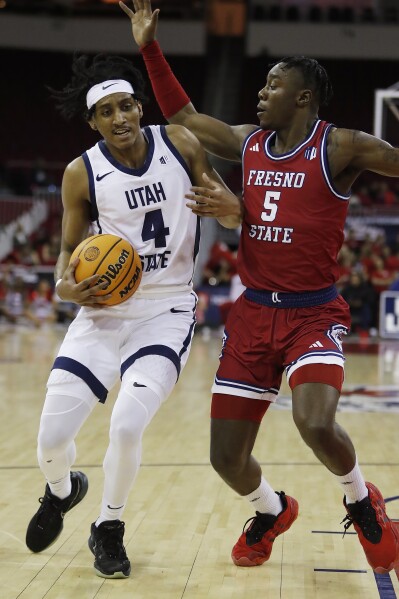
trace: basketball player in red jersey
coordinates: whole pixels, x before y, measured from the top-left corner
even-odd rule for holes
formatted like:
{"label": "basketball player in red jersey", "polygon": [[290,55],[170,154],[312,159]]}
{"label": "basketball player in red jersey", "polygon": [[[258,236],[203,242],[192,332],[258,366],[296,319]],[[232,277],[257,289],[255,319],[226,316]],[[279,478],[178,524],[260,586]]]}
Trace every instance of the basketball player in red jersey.
{"label": "basketball player in red jersey", "polygon": [[[346,511],[345,530],[353,523],[369,563],[376,572],[390,571],[399,559],[399,536],[386,514],[382,495],[376,486],[364,481],[350,437],[334,419],[343,380],[344,358],[341,339],[350,326],[349,308],[334,286],[338,276],[337,255],[344,238],[343,230],[351,187],[361,172],[369,170],[388,176],[399,176],[399,151],[383,141],[365,133],[338,128],[318,118],[319,106],[329,102],[332,91],[327,73],[316,60],[299,56],[282,59],[270,69],[265,85],[259,92],[258,115],[260,126],[250,125],[232,126],[197,112],[172,72],[155,38],[159,10],[152,11],[150,0],[134,0],[134,12],[121,2],[120,6],[131,20],[133,36],[143,56],[157,100],[167,120],[184,125],[194,133],[208,152],[230,160],[242,161],[244,213],[238,258],[239,275],[247,289],[233,306],[226,324],[222,355],[213,387],[211,437],[211,463],[224,481],[252,504],[256,514],[233,548],[232,559],[237,566],[256,566],[269,559],[274,539],[290,527],[298,515],[298,505],[295,499],[273,489],[265,479],[252,451],[261,421],[271,402],[276,399],[284,371],[291,388],[294,421],[304,441],[342,487]],[[194,186],[190,199],[200,203],[192,205],[193,212],[201,214],[208,197],[224,195],[225,191]]]}

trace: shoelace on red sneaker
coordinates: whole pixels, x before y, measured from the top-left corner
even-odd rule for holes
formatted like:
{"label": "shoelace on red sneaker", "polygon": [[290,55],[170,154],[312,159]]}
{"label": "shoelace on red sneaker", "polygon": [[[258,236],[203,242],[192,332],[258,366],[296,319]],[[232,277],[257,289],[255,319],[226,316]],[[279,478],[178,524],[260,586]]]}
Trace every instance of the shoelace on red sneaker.
{"label": "shoelace on red sneaker", "polygon": [[350,504],[347,506],[350,512],[340,523],[345,523],[343,536],[344,537],[349,527],[355,522],[360,528],[365,538],[371,543],[376,544],[381,540],[382,534],[382,528],[378,523],[376,513],[369,499],[367,499],[362,506],[363,500],[357,504]]}
{"label": "shoelace on red sneaker", "polygon": [[[270,514],[263,514],[259,512],[256,512],[256,516],[252,517],[246,521],[243,528],[243,532],[246,532],[246,536],[247,544],[250,545],[260,542],[264,534],[273,527],[278,517]],[[246,529],[247,523],[251,523],[247,530]]]}

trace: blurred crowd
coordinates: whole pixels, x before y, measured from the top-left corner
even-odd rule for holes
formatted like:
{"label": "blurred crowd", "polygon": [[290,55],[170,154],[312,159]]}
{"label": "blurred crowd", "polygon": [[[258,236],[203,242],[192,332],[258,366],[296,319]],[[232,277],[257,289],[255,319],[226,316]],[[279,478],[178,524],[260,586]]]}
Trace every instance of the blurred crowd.
{"label": "blurred crowd", "polygon": [[[15,230],[12,251],[0,264],[0,321],[13,324],[22,322],[35,327],[56,323],[67,324],[72,321],[77,312],[77,306],[61,301],[54,292],[53,269],[59,254],[60,242],[60,214],[53,215],[33,235],[27,236],[20,224]],[[338,258],[340,270],[338,289],[350,306],[352,321],[352,332],[362,336],[376,335],[378,330],[379,300],[382,292],[390,289],[399,290],[399,235],[388,237],[386,228],[356,221],[352,228],[348,226],[345,233],[345,240]],[[244,290],[237,271],[237,254],[239,239],[239,230],[226,241],[224,229],[220,228],[217,237],[210,250],[202,270],[200,280],[196,289],[199,299],[197,315],[199,330],[204,327],[218,328],[224,324],[232,304]],[[395,182],[388,184],[384,179],[361,186],[353,195],[351,206],[354,211],[363,209],[399,206],[399,191]]]}
{"label": "blurred crowd", "polygon": [[75,304],[61,301],[54,290],[54,282],[53,271],[59,254],[61,237],[60,232],[60,223],[58,219],[49,218],[33,235],[27,236],[20,224],[16,228],[13,241],[13,251],[0,262],[0,321],[10,324],[26,324],[36,327],[57,323],[64,324],[69,324],[76,315],[78,308]]}

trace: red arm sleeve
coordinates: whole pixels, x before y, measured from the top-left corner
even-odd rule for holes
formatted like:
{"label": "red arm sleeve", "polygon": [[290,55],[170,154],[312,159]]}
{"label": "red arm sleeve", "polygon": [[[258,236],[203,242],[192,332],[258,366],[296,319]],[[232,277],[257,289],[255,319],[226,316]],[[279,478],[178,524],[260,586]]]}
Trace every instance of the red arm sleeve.
{"label": "red arm sleeve", "polygon": [[153,41],[139,48],[139,50],[143,57],[156,99],[165,118],[168,119],[178,112],[185,106],[190,103],[190,99],[178,81],[165,58],[157,41]]}

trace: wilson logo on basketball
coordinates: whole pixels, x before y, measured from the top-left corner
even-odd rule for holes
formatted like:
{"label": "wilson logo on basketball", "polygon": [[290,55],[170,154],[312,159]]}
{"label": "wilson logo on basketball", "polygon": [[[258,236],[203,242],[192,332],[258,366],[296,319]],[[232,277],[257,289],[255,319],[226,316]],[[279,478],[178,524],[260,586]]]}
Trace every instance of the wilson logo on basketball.
{"label": "wilson logo on basketball", "polygon": [[108,265],[107,270],[100,278],[97,283],[108,283],[108,285],[117,277],[119,272],[123,269],[127,259],[130,255],[130,252],[125,249],[122,249],[121,253],[117,262],[113,264]]}
{"label": "wilson logo on basketball", "polygon": [[100,252],[99,248],[95,246],[90,246],[84,253],[84,259],[88,261],[92,261],[96,260],[100,253]]}

